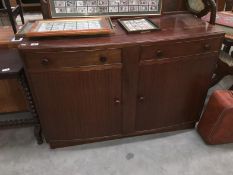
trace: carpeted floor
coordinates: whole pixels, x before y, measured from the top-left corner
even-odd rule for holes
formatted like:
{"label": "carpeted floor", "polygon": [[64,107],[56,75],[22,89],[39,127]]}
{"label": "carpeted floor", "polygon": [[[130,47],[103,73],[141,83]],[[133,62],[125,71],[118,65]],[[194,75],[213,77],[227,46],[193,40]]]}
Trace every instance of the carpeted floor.
{"label": "carpeted floor", "polygon": [[[53,150],[51,150],[47,144],[37,145],[34,137],[32,128],[19,129],[0,131],[0,175],[233,175],[233,144],[220,145],[216,146],[209,146],[205,144],[195,130],[189,130],[158,134],[129,138],[76,146]],[[209,95],[214,89],[226,89],[232,85],[233,81],[233,76],[227,76],[220,83],[209,91]],[[27,114],[14,114],[17,115],[29,115]]]}
{"label": "carpeted floor", "polygon": [[50,150],[47,144],[37,145],[33,136],[31,128],[27,129],[10,130],[0,133],[0,174],[3,175],[88,175],[233,175],[233,170],[232,166],[233,162],[233,144],[222,145],[218,146],[207,146],[201,139],[195,130],[190,130],[146,136],[96,143],[58,149],[54,150]]}

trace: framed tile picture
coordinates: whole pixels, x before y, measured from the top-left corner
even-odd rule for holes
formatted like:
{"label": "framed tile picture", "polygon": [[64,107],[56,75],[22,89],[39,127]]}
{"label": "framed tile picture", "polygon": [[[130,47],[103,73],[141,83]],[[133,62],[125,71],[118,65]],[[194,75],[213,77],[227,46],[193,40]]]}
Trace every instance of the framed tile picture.
{"label": "framed tile picture", "polygon": [[127,33],[138,33],[147,32],[151,31],[160,30],[160,27],[151,21],[150,19],[146,18],[121,18],[123,19],[118,19],[118,21],[123,28],[124,29],[125,29]]}
{"label": "framed tile picture", "polygon": [[162,0],[48,0],[50,9],[50,11],[52,18],[67,17],[93,16],[129,16],[152,15],[161,15]]}
{"label": "framed tile picture", "polygon": [[81,18],[59,19],[42,20],[34,21],[30,21],[26,23],[23,27],[16,35],[16,36],[21,37],[37,37],[58,36],[68,36],[89,35],[106,35],[114,33],[111,21],[109,17],[93,17],[91,18]]}

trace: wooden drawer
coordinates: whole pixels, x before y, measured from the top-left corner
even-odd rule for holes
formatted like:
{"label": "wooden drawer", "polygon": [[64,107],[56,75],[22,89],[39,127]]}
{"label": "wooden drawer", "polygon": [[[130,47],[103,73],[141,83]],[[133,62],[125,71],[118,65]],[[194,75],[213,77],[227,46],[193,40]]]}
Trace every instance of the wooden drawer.
{"label": "wooden drawer", "polygon": [[159,59],[176,57],[185,56],[203,53],[208,52],[218,51],[221,43],[219,38],[212,38],[214,39],[203,40],[199,40],[183,42],[165,42],[152,45],[145,45],[141,47],[141,60]]}
{"label": "wooden drawer", "polygon": [[119,49],[109,49],[105,50],[100,50],[80,51],[58,52],[43,52],[29,53],[25,53],[25,64],[28,69],[51,69],[66,68],[79,67],[86,66],[101,65],[119,63],[121,63],[121,50]]}

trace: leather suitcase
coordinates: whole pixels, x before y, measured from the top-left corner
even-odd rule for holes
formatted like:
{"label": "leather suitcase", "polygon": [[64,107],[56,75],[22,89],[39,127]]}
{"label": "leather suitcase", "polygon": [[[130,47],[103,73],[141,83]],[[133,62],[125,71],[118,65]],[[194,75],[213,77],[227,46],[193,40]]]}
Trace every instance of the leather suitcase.
{"label": "leather suitcase", "polygon": [[233,93],[232,91],[222,90],[217,90],[212,94],[205,110],[198,124],[197,129],[199,133],[205,141],[206,143],[211,144],[221,144],[233,142]]}

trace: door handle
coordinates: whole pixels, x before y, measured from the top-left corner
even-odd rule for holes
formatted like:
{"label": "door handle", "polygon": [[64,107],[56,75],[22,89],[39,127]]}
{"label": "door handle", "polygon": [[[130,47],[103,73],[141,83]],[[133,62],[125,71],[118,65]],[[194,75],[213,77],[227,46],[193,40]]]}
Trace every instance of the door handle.
{"label": "door handle", "polygon": [[139,102],[143,102],[145,99],[145,97],[143,96],[139,96],[138,99]]}

